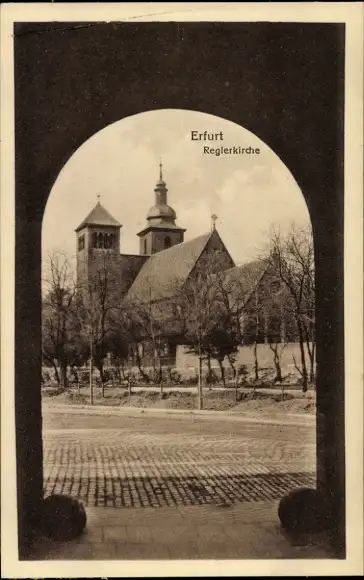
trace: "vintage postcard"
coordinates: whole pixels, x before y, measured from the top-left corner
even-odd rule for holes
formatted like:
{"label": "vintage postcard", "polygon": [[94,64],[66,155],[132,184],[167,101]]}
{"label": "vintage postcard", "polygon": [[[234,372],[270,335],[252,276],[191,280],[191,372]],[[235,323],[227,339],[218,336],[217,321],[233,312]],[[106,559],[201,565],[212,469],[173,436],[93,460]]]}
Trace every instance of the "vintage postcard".
{"label": "vintage postcard", "polygon": [[363,573],[363,304],[362,300],[363,100],[363,7],[361,3],[167,3],[5,4],[2,10],[1,176],[2,448],[2,553],[4,577],[90,577],[340,575]]}

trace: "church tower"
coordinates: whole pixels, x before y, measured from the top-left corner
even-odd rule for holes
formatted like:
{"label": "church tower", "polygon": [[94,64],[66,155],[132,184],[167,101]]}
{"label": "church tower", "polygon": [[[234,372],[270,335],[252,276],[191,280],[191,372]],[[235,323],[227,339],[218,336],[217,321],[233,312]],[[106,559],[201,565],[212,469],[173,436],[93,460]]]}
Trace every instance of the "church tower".
{"label": "church tower", "polygon": [[150,255],[184,242],[184,233],[186,230],[177,226],[175,222],[176,218],[176,212],[167,204],[167,194],[168,190],[163,179],[162,170],[162,165],[160,162],[160,172],[159,179],[154,190],[155,192],[155,205],[148,211],[147,218],[147,227],[138,233],[140,240],[140,255]]}
{"label": "church tower", "polygon": [[87,283],[100,266],[106,260],[109,262],[118,260],[120,253],[120,234],[121,224],[98,202],[94,208],[76,229],[77,273],[77,281],[79,285]]}

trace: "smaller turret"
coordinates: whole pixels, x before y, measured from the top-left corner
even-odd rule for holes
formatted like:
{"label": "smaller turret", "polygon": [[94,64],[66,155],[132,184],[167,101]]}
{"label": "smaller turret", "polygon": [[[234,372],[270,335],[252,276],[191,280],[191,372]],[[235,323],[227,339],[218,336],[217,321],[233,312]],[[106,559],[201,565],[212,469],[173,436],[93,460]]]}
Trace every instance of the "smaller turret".
{"label": "smaller turret", "polygon": [[173,208],[168,205],[167,195],[168,191],[165,181],[163,179],[163,171],[162,164],[160,161],[159,168],[159,179],[154,190],[155,194],[155,204],[150,209],[147,214],[147,227],[138,233],[140,240],[140,254],[153,254],[183,242],[185,229],[181,228],[176,225],[176,213]]}

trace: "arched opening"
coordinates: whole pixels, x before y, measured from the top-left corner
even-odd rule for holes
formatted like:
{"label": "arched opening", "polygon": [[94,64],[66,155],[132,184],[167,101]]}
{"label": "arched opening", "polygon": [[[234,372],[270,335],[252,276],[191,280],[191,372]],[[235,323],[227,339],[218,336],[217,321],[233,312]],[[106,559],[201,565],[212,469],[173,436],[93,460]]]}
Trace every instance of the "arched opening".
{"label": "arched opening", "polygon": [[[321,471],[318,482],[334,496],[343,523],[343,471],[336,459],[331,462],[329,449],[333,445],[342,460],[344,442],[343,419],[343,366],[341,353],[342,331],[338,306],[341,302],[342,258],[341,241],[335,241],[330,249],[325,241],[326,231],[341,233],[340,202],[341,179],[337,155],[334,160],[329,151],[336,151],[339,131],[337,124],[338,106],[327,109],[327,101],[339,93],[328,81],[327,66],[331,67],[332,79],[343,78],[337,71],[338,57],[333,47],[337,41],[331,33],[306,37],[307,32],[300,30],[300,34],[284,35],[285,43],[295,43],[295,38],[304,38],[314,62],[326,42],[330,44],[329,54],[334,58],[326,59],[322,74],[303,83],[293,83],[291,77],[276,86],[277,91],[271,92],[272,76],[252,74],[252,90],[241,91],[241,68],[249,69],[249,60],[239,59],[239,66],[232,66],[231,72],[214,70],[220,82],[216,87],[229,85],[233,100],[212,97],[193,70],[197,82],[183,83],[169,101],[176,107],[187,104],[193,109],[201,108],[247,126],[275,149],[294,173],[310,206],[314,227],[316,256],[319,279],[317,294],[319,365],[318,392],[319,416],[324,419],[321,441]],[[24,514],[20,537],[24,547],[24,530],[41,493],[41,477],[40,406],[37,382],[40,370],[40,340],[39,331],[40,299],[38,295],[40,275],[40,223],[34,217],[41,216],[51,185],[62,164],[76,148],[103,124],[112,123],[122,115],[138,112],[150,101],[152,107],[165,105],[165,95],[158,92],[159,75],[148,76],[148,93],[156,96],[152,103],[141,90],[140,98],[130,107],[123,98],[131,88],[137,99],[139,93],[132,88],[132,75],[124,75],[124,90],[115,89],[115,97],[100,121],[98,96],[90,90],[89,106],[79,112],[78,120],[59,122],[57,111],[65,111],[60,99],[66,92],[59,87],[59,80],[68,78],[66,74],[55,79],[54,99],[44,99],[42,103],[52,102],[52,109],[39,111],[38,120],[31,109],[35,99],[21,100],[22,83],[17,83],[20,107],[30,112],[29,119],[17,142],[32,150],[33,156],[28,164],[27,155],[17,157],[18,172],[17,259],[21,276],[17,278],[17,386],[16,407],[18,436],[21,441],[18,450],[18,478],[20,509]],[[16,41],[25,55],[38,50],[30,35],[22,34]],[[279,117],[280,125],[277,133],[277,116],[266,111],[281,111],[283,100],[287,106]],[[35,192],[27,180],[30,165],[33,169],[33,183],[37,184]],[[301,75],[299,59],[291,68],[293,74]],[[62,127],[62,133],[46,131],[49,126]],[[308,103],[307,111],[299,112],[302,98]],[[90,78],[99,73],[96,67],[90,67]],[[42,45],[40,54],[51,56],[53,51],[46,51]],[[199,35],[203,42],[209,42],[201,28]],[[295,89],[304,93],[308,87],[311,95],[294,94]],[[34,86],[24,72],[25,85]],[[82,102],[82,98],[75,94],[72,103]],[[291,49],[286,55],[292,54],[296,60],[297,51]],[[324,395],[327,384],[331,386],[329,395]],[[321,143],[319,135],[324,132],[326,138]],[[46,153],[50,150],[57,152],[52,157]],[[111,50],[114,60],[119,53]],[[322,131],[313,130],[319,124]],[[156,45],[156,54],[162,54]],[[272,75],[278,71],[272,66]],[[30,76],[35,71],[29,67]],[[154,89],[149,85],[155,81]],[[324,78],[326,85],[319,81]]]}
{"label": "arched opening", "polygon": [[[74,189],[85,193],[79,204],[78,215],[73,215],[74,225],[82,221],[99,189],[103,189],[103,205],[112,217],[124,224],[120,257],[125,261],[137,256],[137,233],[140,229],[139,225],[152,203],[153,188],[158,175],[158,157],[151,137],[150,149],[140,154],[130,138],[132,133],[136,144],[141,139],[145,126],[155,119],[155,143],[168,142],[164,127],[168,127],[169,149],[163,152],[165,173],[163,177],[168,184],[169,200],[176,212],[178,221],[187,230],[186,242],[176,246],[176,256],[162,267],[163,252],[172,246],[170,234],[163,236],[163,248],[159,253],[152,274],[158,288],[165,284],[165,276],[184,260],[183,253],[206,237],[206,244],[195,250],[193,268],[200,259],[207,269],[210,253],[223,272],[231,271],[240,280],[234,291],[241,294],[226,296],[230,305],[235,299],[245,307],[234,314],[246,319],[239,329],[229,352],[226,340],[232,340],[231,323],[224,323],[219,330],[221,336],[205,354],[214,370],[215,380],[221,387],[236,376],[239,369],[245,369],[245,384],[254,384],[254,394],[270,387],[274,392],[270,404],[277,400],[275,412],[280,412],[279,400],[287,410],[291,398],[297,407],[307,405],[307,399],[296,396],[304,379],[305,390],[314,393],[315,358],[308,358],[309,328],[293,315],[296,296],[290,295],[288,282],[298,275],[313,276],[309,297],[313,301],[314,281],[313,250],[310,237],[305,237],[304,229],[310,222],[306,203],[298,186],[287,168],[273,151],[255,135],[239,126],[219,118],[189,111],[173,111],[167,110],[140,114],[105,128],[81,146],[64,168],[53,188],[45,216],[44,233],[50,241],[48,220],[56,215],[59,223],[60,199],[63,208],[68,205],[64,195],[72,197],[67,174],[72,171]],[[140,381],[152,371],[162,373],[163,366],[180,374],[185,366],[195,369],[198,365],[196,351],[181,365],[181,354],[187,343],[186,336],[176,337],[158,324],[151,313],[155,306],[151,298],[143,322],[148,325],[148,336],[139,338],[132,347],[133,357],[128,352],[122,353],[118,342],[108,360],[119,360],[126,367],[132,362],[132,373],[139,373]],[[222,133],[229,152],[220,160],[222,154],[206,154],[203,145],[182,139],[181,128],[192,125],[203,136],[205,127],[214,138]],[[309,459],[302,454],[302,478],[297,480],[297,486],[316,479],[313,441]],[[118,186],[107,190],[102,185],[104,177],[94,170],[88,159],[100,156],[104,152],[103,167],[110,180]],[[109,249],[112,242],[111,234],[100,232],[92,232],[92,248]],[[295,268],[290,280],[280,279],[273,265],[281,256],[285,264]],[[86,255],[87,267],[80,260],[75,267],[90,277],[97,259],[97,254]],[[286,472],[295,474],[296,460],[276,468],[274,477],[284,479]],[[87,404],[89,395],[88,385],[77,382],[77,389]],[[288,249],[290,240],[303,250],[296,258]],[[89,168],[88,180],[94,191],[82,186],[85,165]],[[243,466],[234,461],[234,475],[241,478]],[[290,336],[282,331],[284,317],[293,330]],[[146,262],[140,261],[133,275],[140,277]],[[147,238],[143,239],[140,252],[147,256]],[[210,309],[207,303],[198,310],[201,317]],[[304,260],[309,273],[300,271],[300,259]],[[202,377],[209,372],[207,362],[202,363]],[[88,371],[80,357],[80,373]],[[101,403],[103,395],[95,389],[94,395]],[[133,199],[131,204],[129,183],[133,183]],[[243,394],[243,387],[236,382],[237,393]],[[164,303],[164,297],[158,299],[159,312]],[[292,229],[292,220],[299,223],[300,228]],[[115,156],[114,140],[118,142],[119,151]],[[184,175],[186,158],[190,172]],[[125,165],[120,169],[119,158],[124,158]],[[275,313],[279,308],[285,310],[280,317]],[[142,163],[144,168],[143,174],[136,170]],[[284,384],[288,377],[294,388]],[[47,491],[53,483],[50,477],[47,484]],[[196,191],[207,192],[196,198]],[[132,282],[125,295],[134,289]],[[285,287],[285,295],[280,294],[280,287]],[[181,165],[181,141],[184,147]],[[312,382],[308,379],[310,363]],[[69,222],[58,227],[69,228]],[[150,273],[145,282],[151,284]],[[129,337],[137,335],[137,327]],[[229,337],[223,333],[229,327]],[[155,227],[164,228],[160,221]],[[311,438],[315,428],[312,421]],[[220,151],[214,143],[213,151]],[[88,504],[87,494],[82,499]],[[139,214],[144,206],[144,216]],[[267,275],[267,268],[274,271]]]}

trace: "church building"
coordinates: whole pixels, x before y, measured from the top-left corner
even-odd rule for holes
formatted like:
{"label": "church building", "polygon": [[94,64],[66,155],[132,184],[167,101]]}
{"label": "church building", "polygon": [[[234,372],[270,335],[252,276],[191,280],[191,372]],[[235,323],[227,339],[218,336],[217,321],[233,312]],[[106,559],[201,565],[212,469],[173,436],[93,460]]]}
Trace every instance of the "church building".
{"label": "church building", "polygon": [[80,287],[93,278],[102,264],[107,263],[116,282],[122,287],[123,293],[134,299],[142,299],[147,289],[153,300],[165,299],[172,292],[171,281],[178,278],[181,283],[186,280],[198,263],[206,254],[218,250],[222,256],[221,269],[228,269],[236,266],[214,226],[210,232],[188,241],[184,242],[185,229],[176,223],[177,217],[173,208],[168,205],[168,190],[162,175],[162,165],[160,164],[159,179],[154,190],[155,196],[154,204],[146,214],[146,226],[137,234],[139,238],[139,254],[120,254],[120,230],[122,226],[98,201],[95,207],[76,229],[77,241],[77,282]]}
{"label": "church building", "polygon": [[[169,301],[187,281],[193,279],[194,272],[211,256],[219,255],[218,264],[219,270],[226,271],[232,276],[250,281],[247,290],[251,288],[252,276],[257,284],[264,274],[264,266],[256,261],[237,268],[215,226],[216,216],[212,216],[212,224],[211,231],[185,242],[184,237],[186,229],[177,224],[177,214],[168,203],[168,190],[162,174],[162,165],[160,164],[159,177],[154,190],[154,204],[146,214],[146,226],[137,234],[139,238],[139,254],[120,254],[120,230],[122,226],[98,201],[95,207],[76,229],[77,243],[77,281],[79,287],[89,284],[96,276],[101,267],[107,267],[108,273],[112,279],[112,285],[118,288],[118,293],[131,303],[141,303],[149,301],[167,305]],[[165,357],[174,366],[171,357],[176,358],[176,344],[164,337],[170,345]],[[264,343],[264,335],[259,339]]]}

